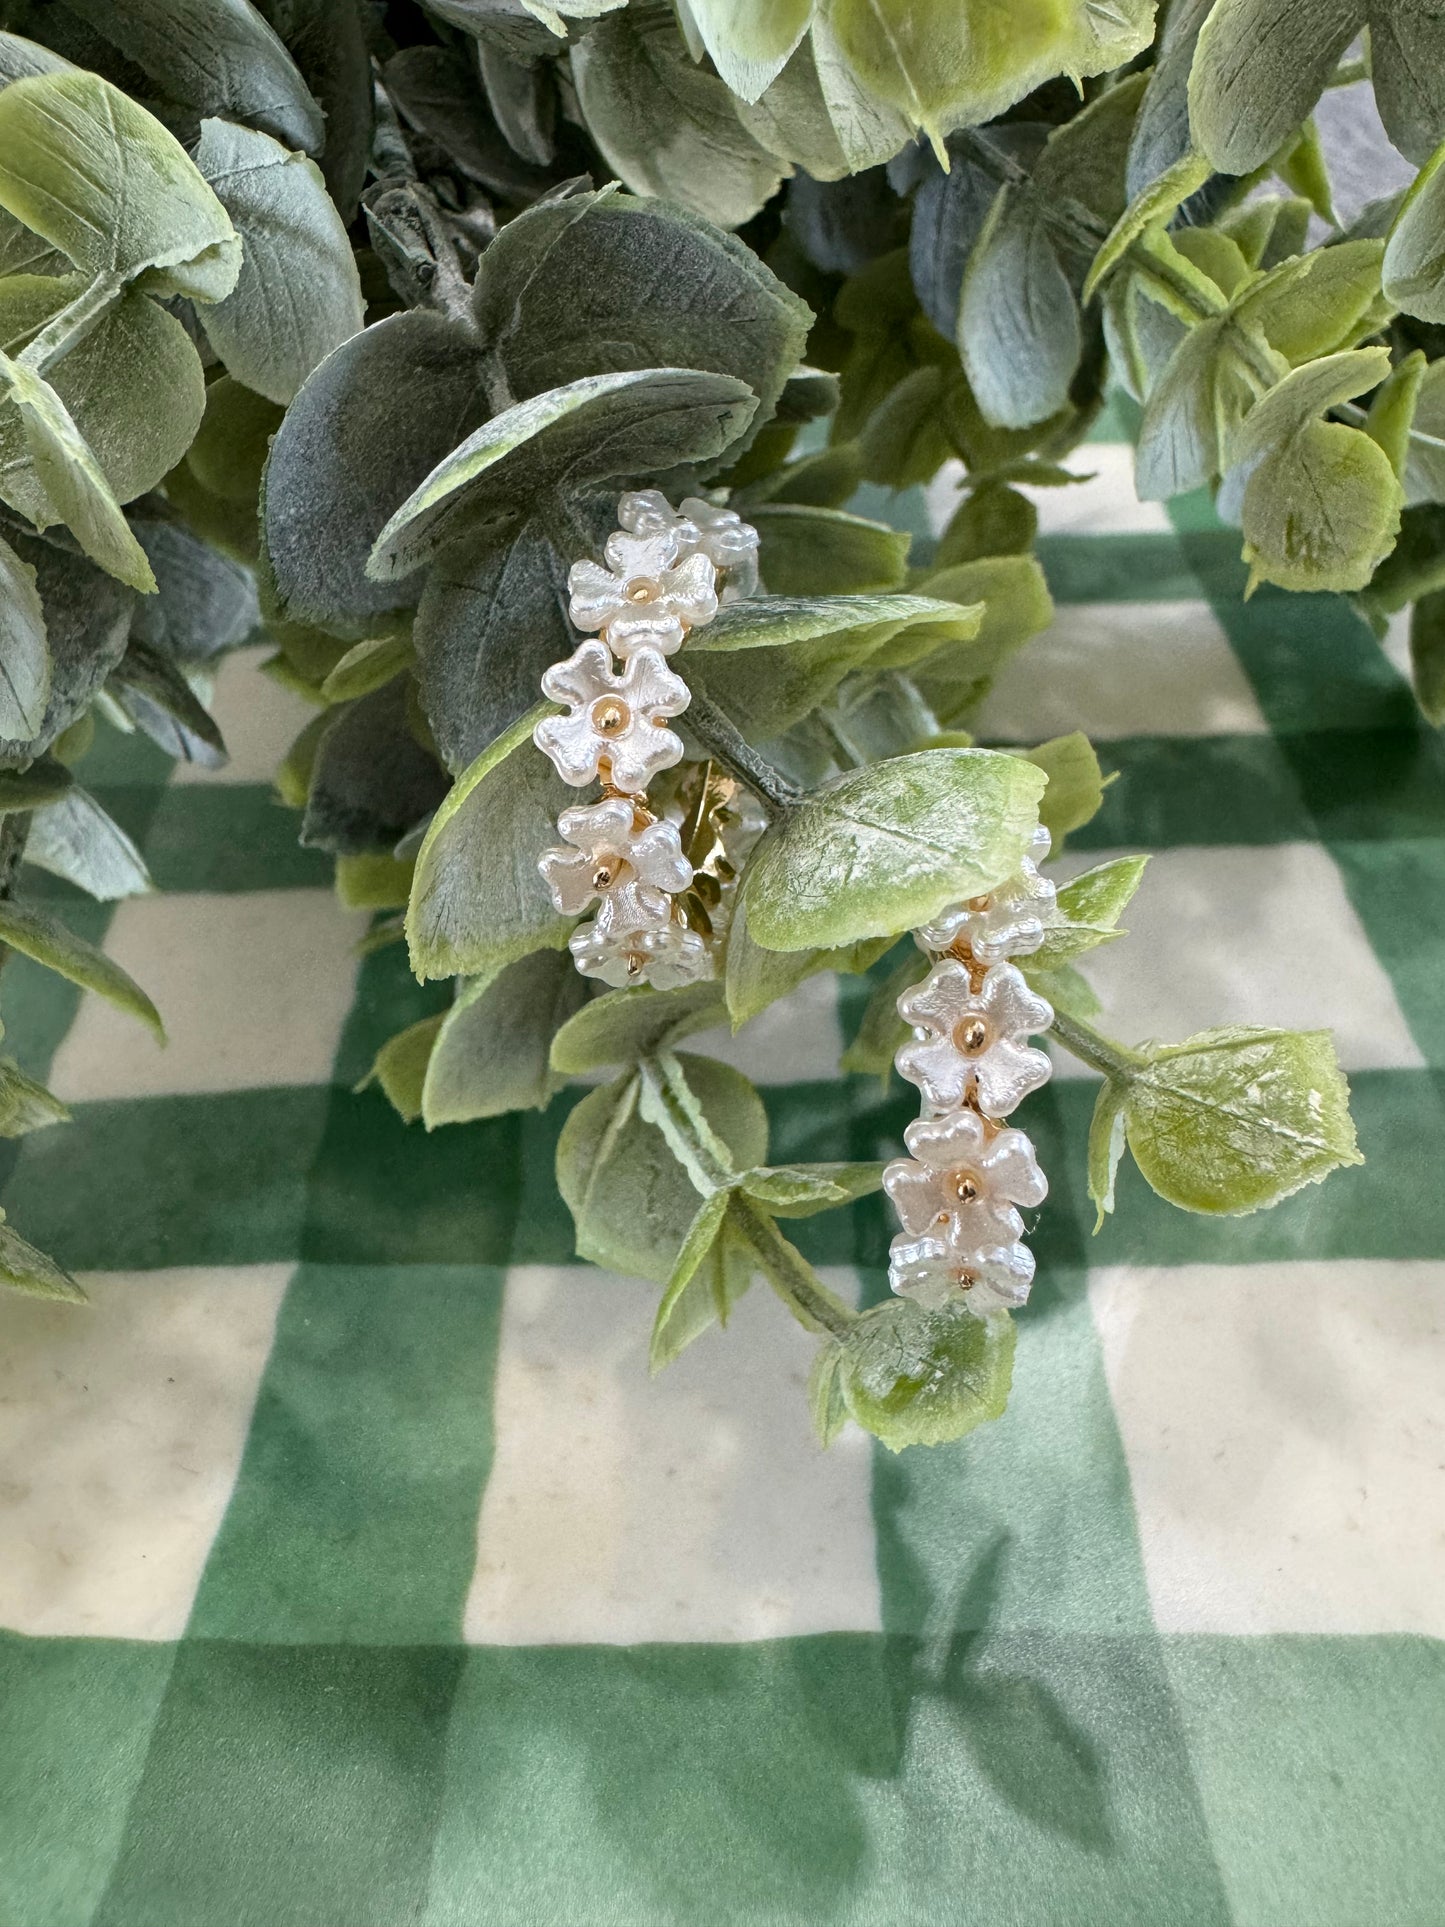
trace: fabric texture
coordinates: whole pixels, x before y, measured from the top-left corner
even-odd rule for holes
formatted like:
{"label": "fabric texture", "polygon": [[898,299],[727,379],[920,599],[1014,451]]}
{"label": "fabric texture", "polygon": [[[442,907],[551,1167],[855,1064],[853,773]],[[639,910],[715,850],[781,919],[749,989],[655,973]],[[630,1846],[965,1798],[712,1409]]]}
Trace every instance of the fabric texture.
{"label": "fabric texture", "polygon": [[[74,1124],[5,1147],[11,1221],[81,1275],[88,1310],[0,1298],[0,1927],[1300,1927],[1435,1927],[1445,1886],[1445,1315],[1445,757],[1385,648],[1338,598],[1243,592],[1238,540],[1196,499],[1166,511],[1136,503],[1119,421],[1072,460],[1093,481],[1040,497],[1057,624],[1004,671],[983,718],[986,740],[1029,742],[1083,727],[1117,778],[1060,871],[1127,849],[1155,853],[1123,943],[1099,952],[1092,976],[1118,1035],[1178,1037],[1227,1021],[1335,1026],[1367,1162],[1263,1215],[1212,1223],[1167,1209],[1127,1170],[1115,1218],[1094,1238],[1082,1166],[1094,1080],[1070,1064],[1019,1112],[1050,1177],[1008,1415],[957,1445],[893,1457],[852,1432],[823,1454],[810,1442],[803,1391],[811,1344],[762,1287],[654,1383],[645,1368],[655,1289],[578,1265],[551,1163],[570,1090],[548,1112],[425,1134],[357,1084],[386,1036],[445,1004],[445,987],[415,985],[398,946],[358,955],[365,919],[341,910],[267,782],[299,714],[246,656],[223,670],[217,708],[235,758],[219,778],[177,774],[143,743],[110,737],[86,777],[144,850],[164,895],[98,908],[56,883],[50,895],[156,996],[171,1046],[19,958],[4,973],[6,1044],[74,1106]],[[762,1081],[776,1160],[897,1156],[916,1093],[834,1073],[869,986],[817,978],[734,1040],[706,1040]],[[834,1286],[869,1302],[886,1291],[887,1204],[875,1197],[795,1228]],[[948,485],[862,504],[927,529],[949,512]]]}

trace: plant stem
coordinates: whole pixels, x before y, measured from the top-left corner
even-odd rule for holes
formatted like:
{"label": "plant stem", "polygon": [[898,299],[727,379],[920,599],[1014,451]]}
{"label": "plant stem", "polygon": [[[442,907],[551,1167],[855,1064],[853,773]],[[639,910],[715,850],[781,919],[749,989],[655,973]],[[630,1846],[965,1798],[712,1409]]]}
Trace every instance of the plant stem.
{"label": "plant stem", "polygon": [[688,725],[706,749],[759,794],[773,819],[786,812],[801,800],[801,791],[749,745],[735,726],[707,696],[694,689],[687,715]]}
{"label": "plant stem", "polygon": [[859,1316],[825,1287],[808,1262],[779,1231],[774,1220],[745,1197],[735,1194],[730,1204],[734,1222],[753,1249],[770,1284],[800,1324],[810,1331],[825,1332],[841,1342],[857,1322]]}
{"label": "plant stem", "polygon": [[1070,1053],[1086,1064],[1107,1076],[1126,1077],[1148,1064],[1148,1058],[1142,1053],[1105,1037],[1090,1025],[1056,1009],[1052,1032]]}

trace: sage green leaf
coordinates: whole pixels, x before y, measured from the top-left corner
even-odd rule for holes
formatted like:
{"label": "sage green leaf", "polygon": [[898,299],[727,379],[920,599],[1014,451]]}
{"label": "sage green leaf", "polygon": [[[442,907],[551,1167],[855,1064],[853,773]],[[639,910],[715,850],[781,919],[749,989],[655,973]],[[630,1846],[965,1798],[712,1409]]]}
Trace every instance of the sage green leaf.
{"label": "sage green leaf", "polygon": [[433,469],[392,516],[378,536],[366,568],[373,579],[384,580],[413,571],[432,558],[464,511],[471,521],[520,520],[519,507],[548,491],[569,493],[603,478],[635,478],[713,456],[735,439],[754,411],[756,401],[744,385],[733,378],[682,369],[649,369],[593,376],[516,404],[474,432]]}
{"label": "sage green leaf", "polygon": [[15,80],[42,74],[76,71],[73,64],[43,45],[12,32],[0,31],[0,88]]}
{"label": "sage green leaf", "polygon": [[1201,154],[1190,150],[1134,197],[1111,231],[1097,255],[1084,282],[1081,297],[1087,304],[1130,252],[1134,244],[1150,230],[1163,225],[1210,177],[1210,162]]}
{"label": "sage green leaf", "polygon": [[833,445],[788,463],[749,488],[745,501],[733,498],[745,515],[762,503],[840,508],[854,495],[862,479],[862,457],[856,442]]}
{"label": "sage green leaf", "polygon": [[1401,516],[1400,533],[1394,549],[1380,566],[1368,588],[1357,598],[1367,618],[1383,628],[1384,619],[1411,603],[1445,589],[1445,505],[1425,504],[1405,509]]}
{"label": "sage green leaf", "polygon": [[154,79],[165,98],[181,103],[197,115],[220,115],[259,126],[289,147],[318,153],[324,140],[324,118],[284,44],[249,0],[71,0],[70,7]]}
{"label": "sage green leaf", "polygon": [[822,1447],[827,1448],[838,1435],[847,1419],[847,1410],[842,1391],[841,1368],[843,1354],[841,1346],[829,1336],[821,1345],[810,1370],[808,1388],[809,1407],[817,1440]]}
{"label": "sage green leaf", "polygon": [[1231,312],[1240,325],[1257,330],[1294,366],[1350,346],[1370,320],[1380,293],[1384,245],[1376,240],[1358,240],[1317,248],[1281,264],[1262,278],[1249,282],[1232,302]]}
{"label": "sage green leaf", "polygon": [[1362,1162],[1349,1112],[1347,1084],[1339,1069],[1329,1033],[1240,1028],[1207,1031],[1180,1044],[1155,1049],[1146,1068],[1130,1075],[1126,1109],[1128,1145],[1147,1181],[1165,1200],[1201,1213],[1243,1214],[1273,1204],[1340,1167]]}
{"label": "sage green leaf", "polygon": [[1055,613],[1041,566],[1033,556],[1011,555],[985,558],[949,568],[927,578],[921,586],[931,595],[973,606],[983,604],[984,616],[975,641],[966,648],[944,647],[910,671],[910,678],[945,728],[959,724],[982,696],[999,666],[1032,636],[1048,628]]}
{"label": "sage green leaf", "polygon": [[830,9],[816,15],[808,44],[793,57],[796,64],[808,52],[816,70],[817,84],[844,164],[841,172],[856,173],[888,161],[906,146],[914,131],[909,120],[868,85],[864,77],[853,66],[833,26]]}
{"label": "sage green leaf", "polygon": [[353,0],[258,0],[258,9],[282,39],[325,119],[325,143],[319,160],[332,197],[346,224],[355,219],[372,152],[376,118],[366,19]]}
{"label": "sage green leaf", "polygon": [[868,481],[897,490],[929,482],[952,452],[940,409],[948,371],[931,363],[915,369],[893,388],[867,421],[859,441],[864,476]]}
{"label": "sage green leaf", "polygon": [[678,30],[675,12],[665,0],[634,0],[632,5],[604,20],[572,50],[572,71],[586,127],[611,168],[634,192],[673,200],[727,229],[750,220],[776,192],[788,168],[754,139],[737,115],[725,82],[694,64]]}
{"label": "sage green leaf", "polygon": [[264,134],[214,119],[204,120],[195,163],[217,194],[244,244],[243,263],[233,291],[200,313],[208,339],[231,374],[247,388],[279,404],[290,403],[312,370],[335,348],[363,329],[364,305],[356,265],[347,233],[316,164]]}
{"label": "sage green leaf", "polygon": [[891,940],[885,937],[832,949],[783,952],[766,949],[753,941],[747,930],[746,905],[738,903],[728,930],[725,967],[726,1013],[734,1032],[812,975],[827,970],[859,975],[870,968]]}
{"label": "sage green leaf", "polygon": [[760,533],[760,568],[770,593],[782,596],[816,596],[878,592],[901,588],[906,576],[910,537],[907,533],[841,510],[786,503],[766,503],[749,509],[749,517]]}
{"label": "sage green leaf", "polygon": [[[120,296],[79,341],[51,366],[47,379],[90,448],[117,503],[129,502],[157,485],[184,456],[200,424],[206,399],[201,362],[182,324],[145,295],[132,290]],[[15,276],[0,281],[0,347],[15,355],[86,286],[82,276]],[[39,523],[44,516],[45,492],[30,457],[23,422],[15,411],[0,408],[0,485],[13,505]]]}
{"label": "sage green leaf", "polygon": [[1028,761],[1043,769],[1049,781],[1039,807],[1040,820],[1054,839],[1055,855],[1063,837],[1092,820],[1102,805],[1105,783],[1095,751],[1081,731],[1056,738],[1023,753]]}
{"label": "sage green leaf", "polygon": [[1084,1023],[1091,1023],[1102,1011],[1101,1001],[1084,975],[1071,964],[1063,964],[1053,968],[1035,968],[1025,958],[1024,970],[1031,986],[1060,1012]]}
{"label": "sage green leaf", "polygon": [[1199,32],[1214,0],[1175,0],[1166,11],[1153,65],[1131,137],[1127,173],[1127,192],[1133,202],[1166,172],[1189,156],[1192,144],[1188,104],[1188,80]]}
{"label": "sage green leaf", "polygon": [[[880,143],[872,142],[857,121],[847,132],[848,146],[836,122],[835,107],[824,92],[815,37],[807,37],[755,103],[736,97],[734,107],[744,127],[765,150],[805,171],[815,181],[830,182],[886,159],[907,142],[909,131],[903,121],[891,119]],[[850,91],[853,104],[860,107],[867,99],[854,81]],[[862,133],[863,153],[859,155],[855,137]]]}
{"label": "sage green leaf", "polygon": [[372,1082],[379,1084],[385,1096],[406,1124],[417,1121],[422,1115],[422,1094],[427,1066],[445,1016],[438,1015],[418,1021],[390,1038],[381,1047],[366,1078],[358,1088],[363,1089]]}
{"label": "sage green leaf", "polygon": [[1407,475],[1411,458],[1411,438],[1429,365],[1422,351],[1416,350],[1394,365],[1372,399],[1364,429],[1382,449],[1395,473],[1406,486],[1406,501],[1411,501]]}
{"label": "sage green leaf", "polygon": [[1027,553],[1037,536],[1038,512],[1033,502],[1014,488],[1001,483],[986,483],[967,493],[941,535],[933,562],[937,571],[988,557]]}
{"label": "sage green leaf", "polygon": [[170,756],[209,768],[219,768],[227,761],[227,750],[219,729],[180,670],[167,656],[137,639],[133,633],[124,656],[107,681],[106,696]]}
{"label": "sage green leaf", "polygon": [[711,980],[663,991],[644,987],[612,990],[586,1003],[559,1028],[552,1042],[550,1059],[553,1070],[565,1074],[580,1074],[612,1064],[630,1064],[645,1056],[672,1049],[683,1037],[724,1023],[727,1013],[720,984]]}
{"label": "sage green leaf", "polygon": [[736,378],[758,397],[752,432],[771,419],[787,382],[797,368],[812,320],[811,312],[742,241],[681,208],[606,190],[536,205],[505,224],[483,254],[474,297],[476,320],[489,347],[504,367],[512,395],[522,400],[597,374],[662,367],[689,368]]}
{"label": "sage green leaf", "polygon": [[760,1168],[745,1173],[738,1186],[746,1196],[762,1206],[774,1217],[801,1218],[841,1206],[880,1190],[884,1165],[880,1162],[862,1161],[850,1163],[819,1163]]}
{"label": "sage green leaf", "polygon": [[725,1326],[732,1307],[753,1283],[758,1261],[752,1247],[735,1225],[736,1207],[730,1194],[719,1190],[703,1200],[681,1250],[655,1318],[648,1361],[654,1374],[673,1361],[685,1348],[714,1324]]}
{"label": "sage green leaf", "polygon": [[1420,174],[1406,196],[1389,235],[1384,254],[1382,275],[1384,295],[1391,303],[1423,321],[1445,323],[1445,145],[1441,146]]}
{"label": "sage green leaf", "polygon": [[403,910],[409,900],[414,862],[399,860],[389,849],[338,855],[335,860],[334,884],[338,901],[347,909],[384,910]]}
{"label": "sage green leaf", "polygon": [[1364,21],[1364,0],[1220,0],[1199,33],[1188,89],[1193,138],[1218,171],[1241,176],[1265,165],[1309,116],[1338,63]]}
{"label": "sage green leaf", "polygon": [[53,1125],[70,1121],[71,1114],[66,1106],[47,1089],[24,1072],[12,1058],[0,1058],[0,1137],[14,1139]]}
{"label": "sage green leaf", "polygon": [[225,374],[207,384],[203,420],[187,453],[186,464],[202,487],[224,501],[248,507],[254,519],[270,442],[282,422],[284,410]]}
{"label": "sage green leaf", "polygon": [[157,586],[144,552],[129,528],[97,460],[52,385],[0,351],[0,383],[20,415],[29,459],[29,467],[6,470],[0,490],[8,500],[12,477],[24,511],[41,529],[63,521],[85,552],[119,580],[146,593]]}
{"label": "sage green leaf", "polygon": [[1392,142],[1410,161],[1423,166],[1445,136],[1445,20],[1436,7],[1397,0],[1371,0],[1368,7],[1371,73],[1376,106]]}
{"label": "sage green leaf", "polygon": [[392,512],[488,413],[481,346],[459,325],[436,314],[419,312],[390,315],[337,348],[311,375],[288,410],[269,452],[263,513],[266,550],[282,615],[295,622],[313,624],[354,640],[377,635],[385,617],[414,603],[420,584],[402,588],[367,576],[366,563],[376,537]]}
{"label": "sage green leaf", "polygon": [[1044,421],[1064,407],[1082,352],[1082,324],[1074,290],[1055,250],[1041,210],[1031,196],[1007,186],[997,196],[965,272],[958,321],[958,341],[972,389],[986,420],[998,426],[1020,428]]}
{"label": "sage green leaf", "polygon": [[202,541],[169,502],[153,494],[133,505],[127,518],[149,561],[157,583],[157,593],[139,605],[133,624],[133,638],[150,646],[178,665],[213,666],[218,657],[252,638],[260,622],[257,594],[252,574]]}
{"label": "sage green leaf", "polygon": [[866,1312],[843,1340],[839,1374],[842,1396],[848,1415],[895,1453],[910,1445],[935,1445],[955,1440],[1004,1412],[1010,1388],[1015,1337],[1012,1321],[1004,1311],[979,1319],[963,1308],[929,1312],[909,1299],[898,1298]]}
{"label": "sage green leaf", "polygon": [[353,646],[327,674],[321,685],[321,695],[329,704],[355,699],[382,687],[409,666],[412,659],[411,640],[403,635],[365,640]]}
{"label": "sage green leaf", "polygon": [[102,997],[147,1024],[163,1044],[166,1036],[159,1014],[146,994],[116,962],[50,915],[6,900],[0,901],[0,942]]}
{"label": "sage green leaf", "polygon": [[1421,599],[1411,611],[1409,639],[1413,686],[1422,711],[1428,720],[1438,728],[1445,723],[1445,594],[1437,592]]}
{"label": "sage green leaf", "polygon": [[399,678],[368,695],[332,710],[319,741],[301,833],[302,845],[337,855],[389,850],[434,813],[446,794],[446,778],[429,749],[417,738],[407,684]]}
{"label": "sage green leaf", "polygon": [[36,584],[36,571],[0,538],[0,736],[21,744],[33,741],[42,728],[51,684],[44,609]]}
{"label": "sage green leaf", "polygon": [[1058,890],[1057,906],[1063,921],[1048,928],[1041,948],[1029,958],[1030,968],[1050,971],[1125,933],[1118,929],[1118,920],[1138,888],[1149,859],[1142,855],[1118,858],[1078,875]]}
{"label": "sage green leaf", "polygon": [[85,1294],[71,1276],[46,1255],[20,1236],[4,1219],[0,1212],[0,1283],[32,1296],[76,1303],[86,1303]]}
{"label": "sage green leaf", "polygon": [[909,1036],[909,1028],[897,1012],[897,999],[925,975],[929,967],[927,956],[910,943],[892,969],[874,985],[855,1036],[843,1054],[840,1067],[847,1073],[878,1076],[887,1087],[896,1053]]}
{"label": "sage green leaf", "polygon": [[0,204],[89,275],[123,283],[142,275],[149,292],[183,294],[202,302],[220,299],[236,284],[242,249],[224,209],[177,141],[137,103],[96,75],[76,71],[18,80],[0,92]]}
{"label": "sage green leaf", "polygon": [[1224,317],[1200,322],[1183,337],[1145,403],[1137,444],[1135,482],[1141,499],[1163,501],[1202,485],[1221,473],[1225,465],[1224,444],[1256,401],[1261,385],[1232,346]]}
{"label": "sage green leaf", "polygon": [[536,867],[537,856],[554,840],[557,815],[576,798],[530,741],[534,726],[551,708],[544,703],[523,718],[493,744],[456,780],[436,813],[418,855],[406,926],[412,966],[419,979],[482,975],[541,948],[563,948],[572,924],[556,912]]}
{"label": "sage green leaf", "polygon": [[68,881],[102,902],[147,894],[154,887],[144,859],[133,841],[85,789],[71,785],[63,796],[35,810],[25,848],[25,861]]}
{"label": "sage green leaf", "polygon": [[865,938],[888,935],[926,923],[952,901],[985,893],[1015,871],[1037,824],[1037,804],[1045,786],[1043,773],[1017,757],[981,750],[938,749],[896,758],[858,772],[804,801],[765,834],[750,862],[741,891],[753,939],[780,951],[832,947]]}
{"label": "sage green leaf", "polygon": [[808,29],[816,0],[688,0],[690,11],[702,41],[720,76],[733,93],[749,103],[757,101],[783,68]]}
{"label": "sage green leaf", "polygon": [[30,813],[58,800],[70,791],[74,780],[68,767],[54,757],[42,756],[22,769],[0,769],[0,814],[17,812]]}
{"label": "sage green leaf", "polygon": [[735,1188],[737,1168],[729,1145],[713,1126],[702,1101],[690,1084],[683,1061],[673,1053],[663,1052],[639,1062],[638,1115],[660,1131],[674,1159],[685,1169],[695,1190],[702,1196],[721,1188]]}
{"label": "sage green leaf", "polygon": [[79,554],[35,536],[11,530],[8,540],[22,563],[33,570],[45,614],[51,683],[39,735],[20,743],[0,737],[0,761],[30,761],[85,715],[106,677],[123,656],[137,600],[134,593]]}
{"label": "sage green leaf", "polygon": [[509,1111],[544,1108],[560,1082],[550,1068],[549,1055],[556,1031],[583,1005],[588,988],[567,952],[541,951],[518,960],[491,978],[462,984],[440,1030],[428,1064],[421,1110],[427,1129],[501,1115]]}
{"label": "sage green leaf", "polygon": [[[557,1182],[576,1224],[578,1255],[613,1270],[666,1283],[700,1205],[699,1194],[684,1169],[670,1153],[660,1131],[641,1117],[639,1109],[640,1075],[635,1070],[585,1097],[570,1114],[557,1143]],[[766,1156],[767,1121],[760,1099],[746,1077],[713,1059],[683,1056],[678,1059],[692,1093],[740,1170],[762,1163]]]}
{"label": "sage green leaf", "polygon": [[1087,1147],[1088,1187],[1090,1199],[1096,1206],[1095,1235],[1101,1229],[1105,1218],[1114,1211],[1116,1174],[1125,1148],[1128,1087],[1123,1081],[1109,1078],[1101,1086],[1091,1121]]}

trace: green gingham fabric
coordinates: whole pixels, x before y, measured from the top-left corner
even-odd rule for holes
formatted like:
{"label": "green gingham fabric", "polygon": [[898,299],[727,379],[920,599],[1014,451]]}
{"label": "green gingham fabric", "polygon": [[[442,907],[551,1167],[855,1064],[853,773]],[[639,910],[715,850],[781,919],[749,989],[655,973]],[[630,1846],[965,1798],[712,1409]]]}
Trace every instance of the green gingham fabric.
{"label": "green gingham fabric", "polygon": [[[7,1148],[11,1220],[81,1275],[90,1310],[0,1301],[0,1916],[2,1927],[697,1927],[1436,1927],[1445,1917],[1445,1422],[1445,1181],[1445,755],[1418,719],[1398,662],[1338,599],[1243,592],[1237,542],[1202,504],[1138,506],[1117,422],[1073,463],[1096,480],[1044,496],[1042,548],[1060,618],[1001,678],[984,721],[995,741],[1088,729],[1118,779],[1063,865],[1134,847],[1157,852],[1124,943],[1099,954],[1094,977],[1120,1034],[1176,1037],[1224,1021],[1335,1025],[1368,1162],[1262,1216],[1214,1223],[1172,1212],[1126,1174],[1115,1219],[1094,1239],[1082,1165],[1092,1082],[1068,1068],[1023,1113],[1052,1179],[1007,1417],[955,1446],[893,1457],[852,1433],[824,1455],[809,1442],[803,1391],[810,1346],[763,1288],[652,1385],[644,1364],[655,1290],[577,1265],[551,1162],[569,1091],[548,1112],[425,1135],[355,1086],[383,1039],[445,1001],[410,981],[398,947],[368,955],[266,782],[295,714],[247,658],[223,671],[217,705],[235,760],[218,779],[170,770],[143,745],[111,738],[95,788],[144,849],[163,894],[100,909],[56,884],[50,895],[156,995],[171,1047],[20,960],[4,973],[7,1045],[73,1104],[75,1123]],[[892,1155],[913,1093],[833,1073],[867,986],[819,980],[722,1049],[762,1081],[778,1160]],[[798,1227],[829,1281],[867,1301],[885,1291],[886,1209],[874,1198]]]}

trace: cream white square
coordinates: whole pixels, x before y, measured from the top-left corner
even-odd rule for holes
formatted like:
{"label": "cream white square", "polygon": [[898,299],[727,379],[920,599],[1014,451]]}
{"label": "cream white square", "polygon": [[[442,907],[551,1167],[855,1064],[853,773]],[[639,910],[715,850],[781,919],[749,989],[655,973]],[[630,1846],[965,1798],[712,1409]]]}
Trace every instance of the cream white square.
{"label": "cream white square", "polygon": [[328,1082],[341,1030],[352,1000],[365,913],[344,912],[330,891],[278,890],[243,893],[155,895],[118,904],[103,947],[150,995],[165,1022],[170,1043],[163,1049],[145,1026],[94,995],[87,995],[53,1062],[52,1087],[69,1102]]}
{"label": "cream white square", "polygon": [[[1101,442],[1082,445],[1064,458],[1062,466],[1082,479],[1067,487],[1028,489],[1024,491],[1037,506],[1041,535],[1090,535],[1106,533],[1169,532],[1172,527],[1165,504],[1139,501],[1134,486],[1134,452],[1130,444]],[[926,495],[930,524],[940,534],[958,506],[962,464],[950,461],[928,487]]]}
{"label": "cream white square", "polygon": [[1090,1298],[1131,1478],[1152,1607],[1161,1630],[1182,1633],[1407,1633],[1445,1636],[1445,1278],[1445,1263],[1348,1260],[1098,1271],[1090,1280]]}
{"label": "cream white square", "polygon": [[[798,1328],[764,1284],[755,1284],[722,1333],[708,1333],[653,1381],[647,1373],[647,1341],[659,1294],[657,1287],[583,1267],[516,1267],[507,1276],[495,1392],[496,1455],[481,1507],[477,1563],[464,1615],[464,1639],[479,1644],[735,1641],[880,1627],[868,1441],[850,1430],[824,1453],[810,1434],[805,1383],[816,1342]],[[854,1283],[847,1274],[829,1280],[851,1299]]]}
{"label": "cream white square", "polygon": [[[1179,1039],[1224,1024],[1280,1025],[1298,1029],[1332,1029],[1345,1068],[1419,1068],[1424,1061],[1403,1016],[1389,976],[1378,961],[1330,853],[1315,843],[1258,846],[1175,848],[1156,853],[1123,920],[1129,936],[1089,953],[1083,968],[1105,1005],[1100,1027],[1126,1042]],[[1051,871],[1061,877],[1110,859],[1111,851],[1065,856]],[[1055,1053],[1061,1076],[1089,1074],[1061,1049]]]}
{"label": "cream white square", "polygon": [[1267,733],[1267,724],[1230,643],[1209,606],[1202,602],[1061,604],[1050,629],[1031,640],[1004,664],[972,727],[981,740],[1032,743],[1080,729],[1098,742],[1143,735],[1194,736]]}
{"label": "cream white square", "polygon": [[826,971],[805,980],[796,990],[766,1009],[734,1035],[726,1026],[684,1041],[681,1049],[694,1049],[728,1063],[759,1084],[792,1084],[835,1079],[843,1044],[837,1013],[838,979]]}
{"label": "cream white square", "polygon": [[181,761],[175,765],[172,781],[179,784],[201,783],[270,784],[291,743],[317,711],[305,699],[261,672],[259,664],[275,651],[263,647],[238,650],[224,657],[216,674],[212,696],[207,705],[225,740],[229,759],[219,770]]}
{"label": "cream white square", "polygon": [[58,1305],[7,1295],[0,1307],[0,1625],[32,1635],[172,1640],[183,1633],[204,1564],[232,1491],[290,1266],[271,1266],[84,1274],[89,1307]]}

